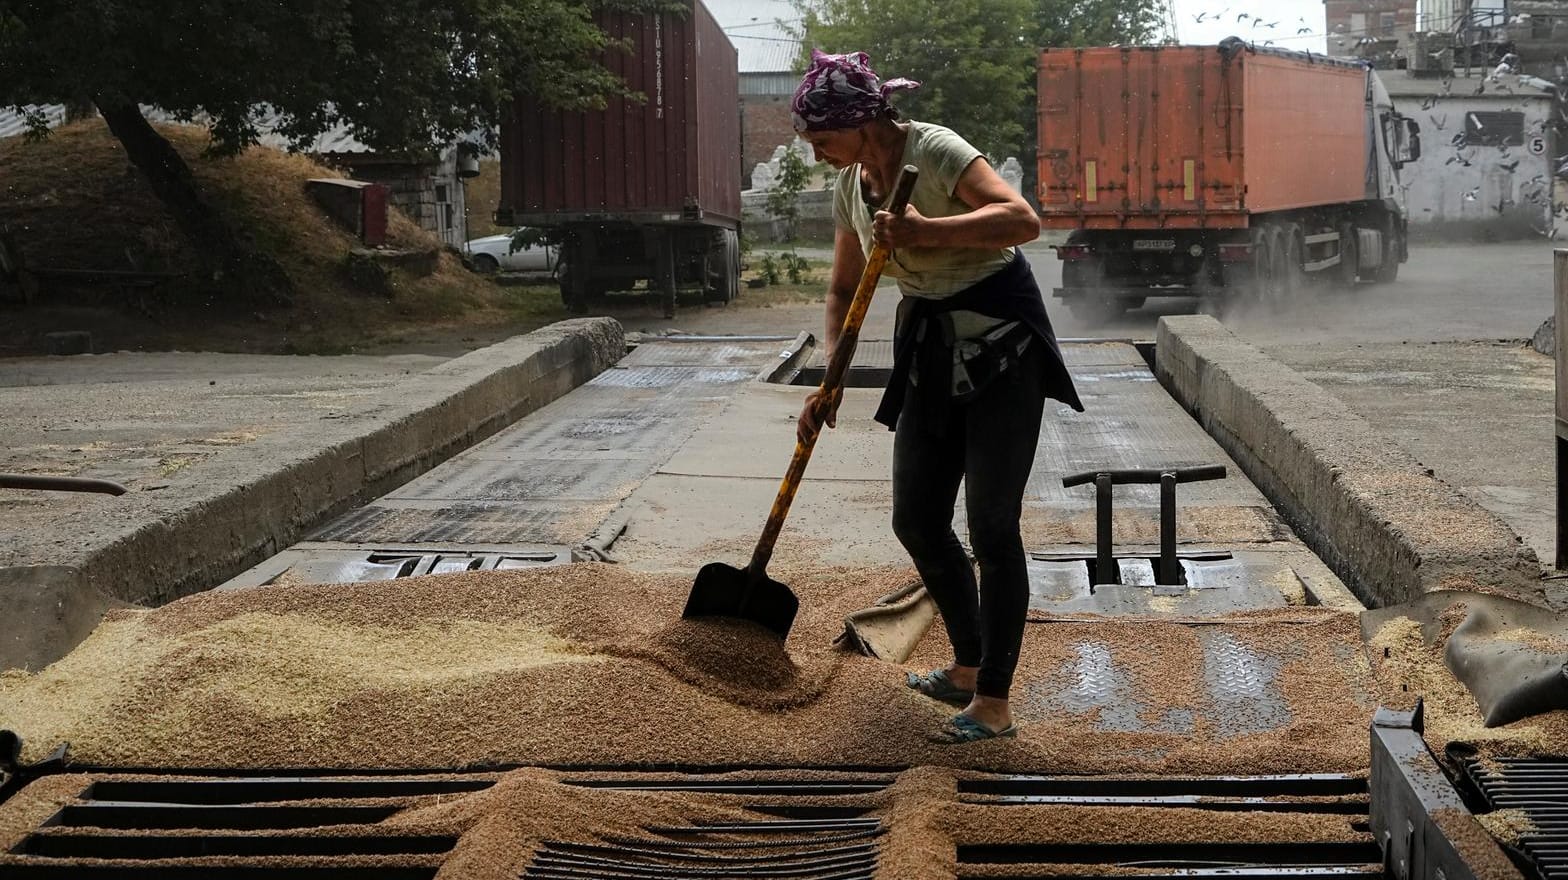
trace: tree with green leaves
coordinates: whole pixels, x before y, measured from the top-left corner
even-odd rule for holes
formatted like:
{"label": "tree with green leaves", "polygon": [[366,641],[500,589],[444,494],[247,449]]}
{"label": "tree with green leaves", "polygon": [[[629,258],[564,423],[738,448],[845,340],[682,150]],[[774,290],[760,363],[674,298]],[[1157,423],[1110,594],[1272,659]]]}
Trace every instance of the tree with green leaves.
{"label": "tree with green leaves", "polygon": [[895,103],[909,117],[938,123],[954,129],[989,155],[1004,155],[1023,141],[1016,104],[1027,92],[1036,49],[1031,39],[1031,12],[1037,0],[800,0],[804,34],[802,68],[814,47],[833,52],[866,51],[881,77],[905,76],[923,83],[920,89],[900,94]]}
{"label": "tree with green leaves", "polygon": [[[565,109],[601,108],[610,96],[626,94],[626,85],[601,64],[604,51],[627,48],[611,41],[592,19],[597,10],[636,12],[688,9],[682,0],[184,0],[150,3],[131,0],[10,0],[0,11],[0,106],[49,103],[92,104],[214,273],[214,280],[257,301],[286,301],[290,285],[280,266],[247,243],[247,237],[211,208],[179,153],[150,125],[140,108],[151,104],[187,121],[203,117],[211,127],[210,154],[233,155],[256,143],[258,109],[278,114],[274,130],[298,146],[341,124],[374,150],[422,153],[472,131],[494,131],[519,92],[532,92],[546,104]],[[42,119],[34,120],[35,134],[46,132]]]}
{"label": "tree with green leaves", "polygon": [[1164,3],[1157,0],[1037,0],[1035,21],[1036,29],[1034,39],[1040,48],[1151,44],[1163,36],[1165,31]]}
{"label": "tree with green leaves", "polygon": [[922,82],[922,88],[894,99],[906,116],[950,127],[994,159],[1015,155],[1030,169],[1037,140],[1035,101],[1038,52],[1047,47],[1147,44],[1161,36],[1163,4],[1158,0],[795,0],[802,15],[803,52],[798,65],[803,69],[813,47],[832,52],[866,51],[883,77],[905,76]]}
{"label": "tree with green leaves", "polygon": [[766,206],[768,213],[783,224],[783,236],[786,241],[793,241],[797,231],[799,215],[799,195],[810,179],[810,170],[797,148],[792,144],[786,148],[779,162],[779,175],[768,192]]}

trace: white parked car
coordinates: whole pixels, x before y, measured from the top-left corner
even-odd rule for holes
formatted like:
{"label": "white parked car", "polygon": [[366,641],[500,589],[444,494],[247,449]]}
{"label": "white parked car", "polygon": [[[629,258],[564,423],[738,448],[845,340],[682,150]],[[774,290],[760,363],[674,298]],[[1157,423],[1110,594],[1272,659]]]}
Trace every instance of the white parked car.
{"label": "white parked car", "polygon": [[485,274],[495,273],[499,271],[548,273],[556,270],[559,256],[557,246],[537,244],[511,251],[512,234],[497,234],[468,241],[463,245],[463,250],[475,271]]}

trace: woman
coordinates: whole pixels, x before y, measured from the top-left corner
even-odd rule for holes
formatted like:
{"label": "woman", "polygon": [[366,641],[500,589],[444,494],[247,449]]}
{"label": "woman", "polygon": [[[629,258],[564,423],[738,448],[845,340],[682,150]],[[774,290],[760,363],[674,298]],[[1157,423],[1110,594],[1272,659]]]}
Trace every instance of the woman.
{"label": "woman", "polygon": [[[891,92],[919,85],[903,78],[880,83],[865,54],[831,55],[817,51],[792,101],[794,126],[821,160],[840,170],[835,193],[835,253],[826,310],[826,345],[831,352],[874,242],[894,250],[885,274],[896,279],[903,294],[897,316],[894,371],[876,418],[894,430],[893,526],[941,613],[956,656],[946,668],[907,677],[910,688],[963,709],[932,740],[957,744],[1016,734],[1008,696],[1025,626],[1029,588],[1020,528],[1023,493],[1030,473],[1046,396],[1081,410],[1031,270],[1016,245],[1036,239],[1040,229],[1035,211],[997,175],[979,151],[946,127],[903,120],[887,101]],[[811,394],[798,420],[802,437],[834,424],[838,402]],[[879,210],[906,163],[921,171],[909,205],[899,216]],[[979,580],[951,524],[960,481],[965,484],[968,530],[980,571]]]}

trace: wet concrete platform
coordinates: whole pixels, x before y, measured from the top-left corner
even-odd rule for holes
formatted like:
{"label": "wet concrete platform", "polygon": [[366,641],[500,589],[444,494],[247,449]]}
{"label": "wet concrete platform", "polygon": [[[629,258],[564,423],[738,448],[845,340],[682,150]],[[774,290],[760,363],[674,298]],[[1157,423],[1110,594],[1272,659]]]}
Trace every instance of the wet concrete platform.
{"label": "wet concrete platform", "polygon": [[[641,570],[692,570],[708,561],[746,562],[794,448],[794,421],[812,385],[792,385],[781,361],[811,368],[821,358],[807,339],[694,337],[643,342],[616,367],[520,423],[365,507],[338,518],[296,546],[228,583],[233,587],[286,579],[375,579],[431,572],[560,563],[603,553]],[[1260,492],[1232,466],[1223,480],[1180,486],[1178,532],[1187,584],[1155,585],[1152,560],[1158,553],[1158,486],[1117,487],[1114,532],[1123,585],[1094,583],[1095,500],[1093,487],[1063,489],[1062,476],[1081,471],[1228,464],[1226,453],[1162,389],[1137,346],[1118,342],[1091,342],[1063,347],[1087,411],[1049,404],[1026,497],[1024,540],[1031,553],[1035,613],[1194,614],[1311,604],[1357,607],[1335,576],[1293,536]],[[890,530],[892,433],[871,420],[881,389],[848,388],[836,428],[821,437],[775,554],[779,563],[898,565],[909,561]],[[868,341],[856,356],[855,373],[873,378],[892,358],[886,341]],[[964,535],[962,502],[954,526]]]}

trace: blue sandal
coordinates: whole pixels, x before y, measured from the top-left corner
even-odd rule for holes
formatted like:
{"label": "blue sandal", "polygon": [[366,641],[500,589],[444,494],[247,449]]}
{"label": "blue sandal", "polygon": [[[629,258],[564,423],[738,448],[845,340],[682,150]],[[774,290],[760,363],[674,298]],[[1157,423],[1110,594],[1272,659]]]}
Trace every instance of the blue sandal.
{"label": "blue sandal", "polygon": [[960,714],[951,718],[946,726],[928,736],[929,741],[938,744],[950,745],[971,743],[989,739],[1014,738],[1018,735],[1016,723],[1002,730],[993,730],[966,715]]}
{"label": "blue sandal", "polygon": [[950,679],[944,670],[937,669],[922,676],[915,673],[907,673],[907,683],[910,688],[927,697],[962,708],[968,705],[973,698],[973,692],[957,687]]}

